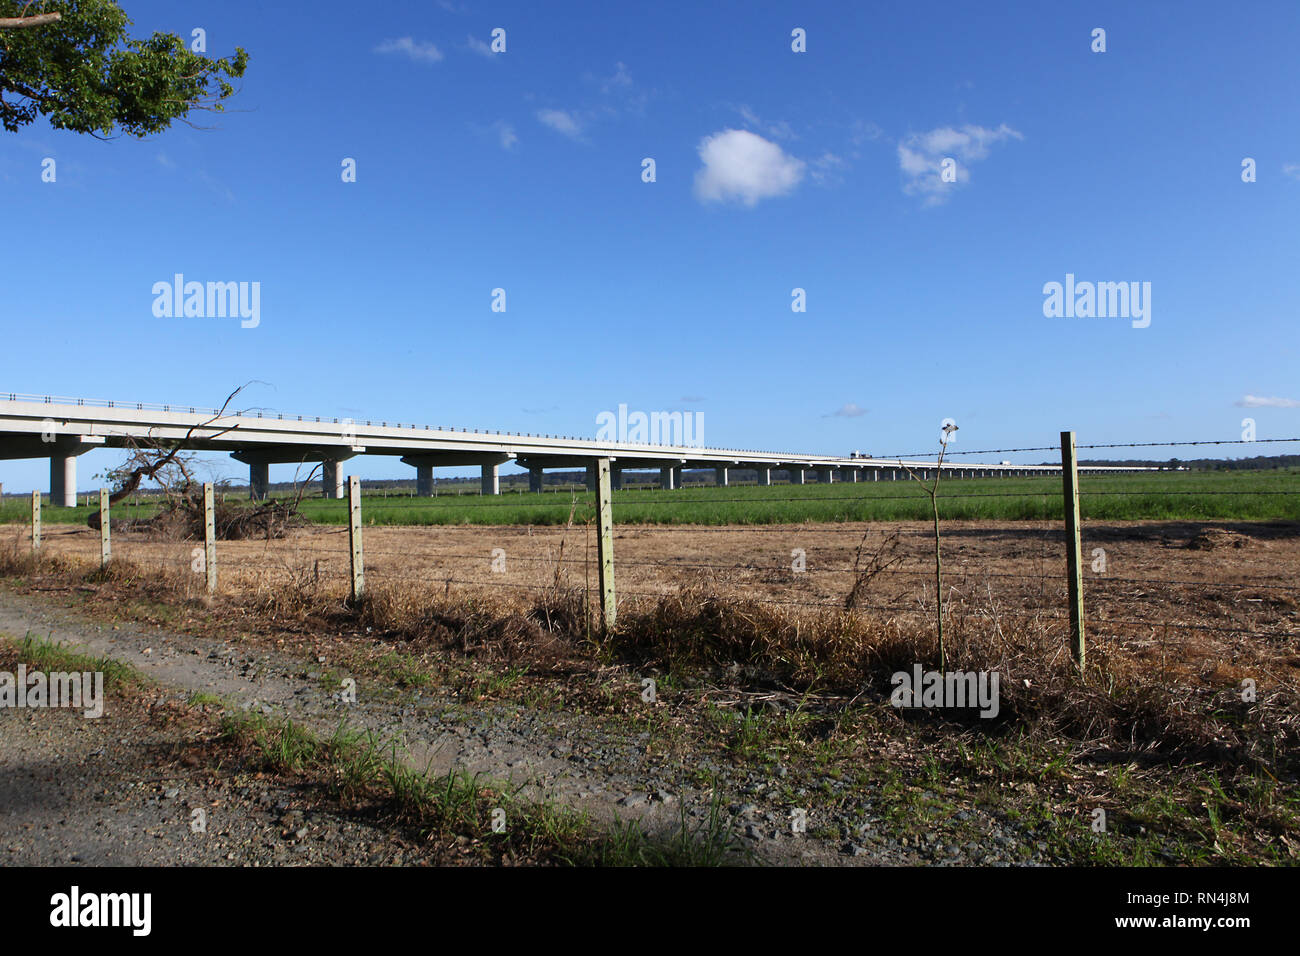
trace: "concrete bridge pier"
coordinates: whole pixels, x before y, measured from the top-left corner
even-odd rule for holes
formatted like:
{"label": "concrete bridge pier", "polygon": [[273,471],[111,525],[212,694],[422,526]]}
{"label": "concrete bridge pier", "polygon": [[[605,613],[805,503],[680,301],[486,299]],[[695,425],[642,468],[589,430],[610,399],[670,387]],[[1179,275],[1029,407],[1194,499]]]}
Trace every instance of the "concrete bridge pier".
{"label": "concrete bridge pier", "polygon": [[104,438],[95,436],[64,436],[55,439],[52,443],[41,442],[42,447],[50,449],[50,483],[51,505],[63,507],[76,507],[77,473],[77,457],[92,449],[104,446]]}
{"label": "concrete bridge pier", "polygon": [[543,483],[544,469],[540,467],[535,466],[528,469],[529,479],[529,491],[533,493],[541,493],[543,490]]}
{"label": "concrete bridge pier", "polygon": [[818,479],[819,483],[831,484],[834,480],[834,469],[829,467],[822,467],[817,469]]}
{"label": "concrete bridge pier", "polygon": [[269,462],[264,460],[257,460],[249,463],[250,473],[250,498],[254,501],[264,501],[269,495]]}
{"label": "concrete bridge pier", "polygon": [[327,460],[322,463],[322,490],[325,498],[342,499],[345,495],[343,472],[340,460]]}
{"label": "concrete bridge pier", "polygon": [[76,507],[76,467],[77,455],[52,455],[50,461],[50,487],[51,503],[63,507]]}
{"label": "concrete bridge pier", "polygon": [[346,497],[345,477],[341,464],[355,456],[349,453],[323,458],[322,463],[322,485],[323,493],[326,498],[341,499]]}
{"label": "concrete bridge pier", "polygon": [[479,467],[481,474],[481,492],[485,495],[499,495],[499,466],[515,457],[509,453],[481,452],[454,453],[450,452],[403,456],[400,462],[416,468],[416,494],[421,497],[431,497],[434,493],[434,467]]}
{"label": "concrete bridge pier", "polygon": [[726,466],[715,467],[715,485],[719,487],[728,487],[729,470]]}
{"label": "concrete bridge pier", "polygon": [[662,490],[673,490],[676,486],[676,482],[679,477],[679,470],[669,466],[665,466],[660,468],[660,486]]}
{"label": "concrete bridge pier", "polygon": [[805,469],[801,467],[789,467],[788,472],[791,484],[796,485],[803,485],[805,482]]}
{"label": "concrete bridge pier", "polygon": [[615,465],[611,464],[610,476],[611,484],[611,490],[622,490],[623,484],[623,480],[622,469]]}
{"label": "concrete bridge pier", "polygon": [[417,476],[416,481],[416,494],[420,497],[432,497],[434,494],[434,485],[433,466],[429,464],[416,465]]}
{"label": "concrete bridge pier", "polygon": [[598,477],[598,467],[596,462],[591,462],[585,466],[585,481],[586,491],[593,492],[597,491]]}

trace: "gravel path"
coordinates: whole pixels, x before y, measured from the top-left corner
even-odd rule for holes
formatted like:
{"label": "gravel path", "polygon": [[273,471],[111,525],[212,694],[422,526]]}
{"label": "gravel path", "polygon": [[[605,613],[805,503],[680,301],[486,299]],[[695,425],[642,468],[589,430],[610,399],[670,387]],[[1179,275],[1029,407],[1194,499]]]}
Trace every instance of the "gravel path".
{"label": "gravel path", "polygon": [[[544,797],[587,812],[595,820],[637,817],[649,831],[665,831],[681,822],[682,802],[695,820],[707,809],[708,795],[694,784],[696,768],[714,771],[747,844],[764,863],[821,865],[1042,862],[1032,837],[996,820],[978,821],[987,838],[974,842],[938,828],[896,839],[876,816],[876,793],[829,778],[807,782],[794,793],[808,796],[808,829],[821,825],[822,837],[791,833],[789,805],[772,773],[701,759],[693,768],[646,752],[647,736],[607,731],[588,715],[531,709],[511,702],[470,705],[441,691],[396,693],[373,678],[358,677],[355,704],[324,682],[331,662],[128,623],[96,623],[51,595],[18,594],[0,587],[0,632],[19,638],[28,632],[129,663],[156,683],[159,700],[185,701],[196,692],[216,694],[236,706],[287,717],[327,737],[342,720],[387,739],[400,735],[414,765],[439,775],[455,768],[517,785],[525,797]],[[401,862],[407,850],[399,837],[326,815],[303,828],[313,809],[275,786],[187,770],[164,754],[177,737],[125,703],[110,700],[103,720],[85,720],[64,711],[0,711],[0,762],[6,769],[0,789],[0,841],[13,863],[172,863]],[[833,821],[817,811],[813,784],[840,797]],[[213,824],[202,837],[191,833],[189,817],[199,807],[211,809]],[[950,822],[968,834],[970,813]]]}

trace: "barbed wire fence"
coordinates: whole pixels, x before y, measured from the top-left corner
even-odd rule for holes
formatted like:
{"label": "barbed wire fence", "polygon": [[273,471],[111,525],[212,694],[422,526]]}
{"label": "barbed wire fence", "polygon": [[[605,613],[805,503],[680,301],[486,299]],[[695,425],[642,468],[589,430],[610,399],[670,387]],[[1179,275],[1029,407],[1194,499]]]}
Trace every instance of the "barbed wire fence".
{"label": "barbed wire fence", "polygon": [[[891,494],[875,482],[852,486],[858,494],[769,493],[757,497],[638,491],[615,502],[607,460],[596,492],[569,490],[527,507],[557,512],[562,520],[517,524],[434,524],[418,528],[367,523],[359,478],[349,478],[348,526],[315,525],[281,538],[217,542],[210,517],[221,493],[207,484],[208,529],[205,541],[161,541],[116,531],[105,495],[89,497],[102,508],[99,532],[41,523],[41,496],[33,493],[30,534],[33,551],[49,546],[106,564],[114,559],[191,581],[195,592],[268,598],[291,591],[329,592],[354,602],[376,587],[409,587],[430,595],[473,597],[493,593],[537,597],[563,589],[581,590],[596,628],[617,626],[618,613],[630,603],[672,600],[688,588],[798,613],[845,613],[920,618],[974,607],[979,599],[1000,618],[1031,621],[1070,641],[1161,641],[1161,654],[1169,653],[1169,635],[1209,635],[1283,642],[1300,635],[1300,591],[1286,566],[1229,580],[1230,568],[1216,565],[1213,580],[1199,579],[1187,552],[1243,545],[1242,539],[1198,542],[1196,534],[1175,547],[1164,524],[1148,533],[1161,561],[1146,560],[1145,573],[1121,573],[1125,544],[1140,541],[1093,517],[1107,501],[1132,497],[1247,496],[1266,501],[1300,492],[1300,488],[1192,489],[1107,487],[1121,476],[1078,473],[1072,455],[1061,470],[1031,490],[961,491],[938,495],[941,510],[979,499],[1020,499],[1030,517],[971,527],[945,517],[941,530],[947,571],[942,595],[933,588],[933,531],[890,520],[709,526],[674,522],[683,504],[743,504],[755,507],[813,502],[929,502],[911,482]],[[1080,444],[1078,450],[1300,442],[1300,438]],[[1065,522],[1071,474],[1084,507],[1080,532],[1087,548],[1073,549]],[[891,560],[873,569],[864,595],[859,593],[863,552],[879,555],[892,539]],[[947,456],[1062,451],[1060,445],[945,452]],[[129,518],[148,514],[150,502],[133,497],[115,507]],[[516,501],[479,499],[473,509],[521,508]],[[1294,526],[1263,526],[1264,533],[1280,539],[1297,536]],[[618,524],[620,506],[650,520]],[[1083,582],[1081,595],[1071,594],[1072,568]],[[1076,598],[1083,608],[1078,622],[1070,616]],[[1184,642],[1174,652],[1190,653]]]}

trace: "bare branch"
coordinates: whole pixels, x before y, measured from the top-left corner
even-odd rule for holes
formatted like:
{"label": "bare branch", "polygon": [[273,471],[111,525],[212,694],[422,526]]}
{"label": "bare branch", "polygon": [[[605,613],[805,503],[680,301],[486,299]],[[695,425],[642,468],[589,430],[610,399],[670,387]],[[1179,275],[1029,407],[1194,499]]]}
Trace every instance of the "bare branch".
{"label": "bare branch", "polygon": [[25,17],[10,17],[0,18],[0,29],[22,29],[43,26],[62,19],[62,15],[59,11]]}

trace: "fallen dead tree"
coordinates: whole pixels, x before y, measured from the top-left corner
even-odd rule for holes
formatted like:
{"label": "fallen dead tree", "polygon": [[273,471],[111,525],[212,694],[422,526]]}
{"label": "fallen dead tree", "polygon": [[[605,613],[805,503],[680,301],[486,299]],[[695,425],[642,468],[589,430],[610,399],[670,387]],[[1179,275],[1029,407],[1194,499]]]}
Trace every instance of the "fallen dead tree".
{"label": "fallen dead tree", "polygon": [[[115,532],[142,533],[156,540],[202,540],[205,532],[205,513],[203,487],[195,476],[197,462],[192,440],[196,432],[213,429],[243,385],[229,395],[216,415],[190,429],[182,439],[176,441],[132,440],[126,462],[106,474],[114,490],[109,497],[110,509],[137,492],[144,482],[151,481],[162,490],[162,500],[156,511],[148,517],[123,519],[110,517],[110,530]],[[298,511],[304,491],[320,470],[318,465],[304,480],[296,485],[294,497],[245,505],[228,504],[221,495],[214,503],[214,531],[217,540],[271,539],[284,537],[290,530],[311,523]],[[86,521],[90,529],[99,530],[102,522],[99,510],[93,510]],[[207,439],[234,430],[232,426],[216,429]]]}

